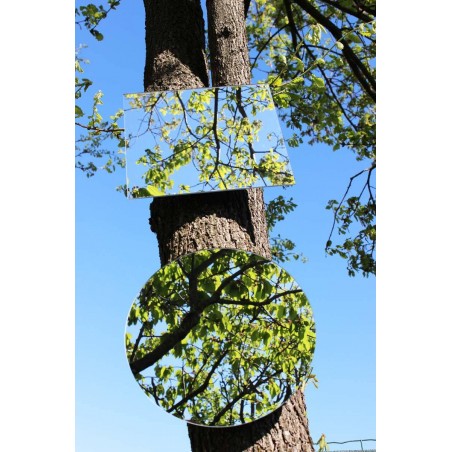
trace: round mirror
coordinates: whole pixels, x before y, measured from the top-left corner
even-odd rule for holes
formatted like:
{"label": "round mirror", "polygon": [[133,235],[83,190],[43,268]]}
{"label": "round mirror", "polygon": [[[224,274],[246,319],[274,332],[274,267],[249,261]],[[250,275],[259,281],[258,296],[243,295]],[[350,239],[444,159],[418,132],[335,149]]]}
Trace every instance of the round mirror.
{"label": "round mirror", "polygon": [[315,326],[310,305],[303,291],[291,276],[279,266],[259,256],[242,251],[221,249],[202,251],[185,256],[158,270],[146,283],[133,303],[128,316],[126,335],[126,354],[134,377],[145,393],[158,405],[170,413],[186,421],[211,426],[230,426],[251,422],[268,414],[283,404],[296,389],[301,386],[309,373],[315,345]]}

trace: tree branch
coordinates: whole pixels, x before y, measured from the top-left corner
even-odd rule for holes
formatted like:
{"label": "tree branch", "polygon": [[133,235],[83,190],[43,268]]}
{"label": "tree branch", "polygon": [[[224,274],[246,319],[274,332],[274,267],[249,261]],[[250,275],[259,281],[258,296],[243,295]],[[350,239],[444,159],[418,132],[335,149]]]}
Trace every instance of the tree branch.
{"label": "tree branch", "polygon": [[[246,112],[243,106],[242,99],[242,94],[241,87],[238,87],[236,92],[237,106],[238,109],[243,118],[244,119],[248,119],[247,113]],[[251,142],[247,140],[247,144],[250,152],[250,157],[254,162],[255,151],[253,146]]]}
{"label": "tree branch", "polygon": [[251,393],[252,391],[256,391],[257,387],[265,383],[283,371],[279,370],[274,372],[266,378],[262,379],[258,379],[253,382],[250,381],[239,394],[236,395],[223,409],[218,412],[209,425],[213,426],[220,420],[223,415],[233,407],[235,403],[236,403],[246,395]]}
{"label": "tree branch", "polygon": [[195,257],[195,253],[193,253],[192,258],[192,268],[190,271],[190,276],[196,277],[200,275],[204,270],[208,268],[208,266],[214,263],[217,258],[227,255],[228,251],[229,250],[223,249],[221,249],[215,252],[212,252],[211,256],[204,261],[196,267],[193,267],[194,257]]}
{"label": "tree branch", "polygon": [[238,276],[242,275],[247,269],[260,266],[270,261],[263,259],[259,261],[250,262],[240,267],[240,269],[231,275],[224,279],[220,285],[217,289],[213,294],[210,300],[209,305],[211,305],[219,302],[222,290]]}
{"label": "tree branch", "polygon": [[271,303],[277,299],[285,296],[291,294],[300,293],[304,292],[300,289],[291,290],[276,294],[266,300],[262,302],[255,302],[247,300],[235,300],[221,299],[218,301],[211,303],[213,304],[215,303],[220,304],[230,305],[253,306],[265,306]]}
{"label": "tree branch", "polygon": [[[318,68],[322,74],[334,100],[339,107],[345,117],[355,132],[357,131],[357,127],[356,126],[349,117],[347,113],[342,104],[338,98],[330,81],[321,65],[318,65]],[[306,46],[306,50],[315,61],[315,56],[313,51],[308,47],[310,46]]]}
{"label": "tree branch", "polygon": [[340,4],[341,3],[337,1],[327,0],[321,0],[322,2],[339,10],[345,13],[353,16],[364,21],[368,22],[373,20],[373,17],[364,12],[363,12],[359,9],[354,10],[344,5]]}
{"label": "tree branch", "polygon": [[[218,135],[217,125],[218,113],[218,88],[214,90],[214,112],[213,123],[212,128],[214,136],[216,151],[215,163],[214,168],[211,173],[209,178],[213,176],[216,171],[218,171],[218,167],[219,163],[220,163],[221,147],[220,141]],[[218,172],[220,179],[222,179],[221,174]]]}
{"label": "tree branch", "polygon": [[[284,3],[286,10],[292,37],[292,42],[294,50],[300,59],[299,53],[297,50],[298,42],[297,38],[298,32],[294,20],[291,8],[290,0],[284,0]],[[358,130],[354,124],[348,116],[345,110],[336,95],[330,81],[321,65],[318,65],[318,67],[323,76],[328,87],[335,101],[341,110],[347,120],[355,131]],[[304,45],[306,50],[314,61],[316,60],[314,53],[308,45]],[[332,49],[324,49],[330,51]]]}
{"label": "tree branch", "polygon": [[146,327],[146,323],[143,323],[142,327],[141,327],[138,335],[136,340],[130,357],[130,361],[133,361],[134,358],[138,348],[140,342],[143,336],[145,327]]}
{"label": "tree branch", "polygon": [[345,39],[341,29],[340,29],[317,9],[307,0],[291,0],[294,2],[310,15],[320,24],[330,31],[335,39],[343,44],[342,52],[352,71],[355,75],[363,88],[373,101],[376,102],[376,84],[375,80],[362,61],[358,58]]}
{"label": "tree branch", "polygon": [[357,8],[359,8],[364,11],[374,16],[376,15],[376,6],[375,4],[371,5],[366,5],[361,2],[361,0],[354,0],[354,2],[357,6]]}
{"label": "tree branch", "polygon": [[244,13],[246,19],[248,12],[250,5],[251,0],[244,0]]}
{"label": "tree branch", "polygon": [[140,372],[153,365],[173,348],[177,344],[183,340],[200,321],[202,312],[205,308],[207,306],[205,302],[204,303],[200,302],[196,309],[189,311],[182,321],[177,329],[170,333],[164,334],[160,343],[154,350],[137,360],[129,363],[133,374],[135,375]]}
{"label": "tree branch", "polygon": [[97,132],[111,133],[122,132],[126,129],[120,128],[112,128],[104,129],[96,127],[89,126],[81,124],[82,123],[75,122],[76,125],[80,127],[84,128],[88,130],[99,131]]}
{"label": "tree branch", "polygon": [[211,369],[206,378],[203,384],[193,391],[186,396],[168,410],[166,410],[170,413],[178,408],[204,391],[208,386],[211,378],[223,359],[228,353],[229,349],[226,349],[220,356]]}
{"label": "tree branch", "polygon": [[267,46],[273,38],[279,34],[282,30],[288,26],[288,24],[285,24],[277,30],[271,35],[269,37],[265,43],[264,43],[254,59],[254,61],[252,65],[251,66],[250,70],[253,70],[257,63],[258,59],[261,54],[267,47]]}
{"label": "tree branch", "polygon": [[300,58],[299,53],[297,49],[298,42],[297,41],[297,31],[294,20],[291,8],[290,0],[284,0],[284,7],[285,7],[288,20],[292,39],[292,43],[294,51],[295,52],[297,57]]}
{"label": "tree branch", "polygon": [[[367,182],[366,185],[370,183],[370,176],[372,172],[376,167],[376,162],[374,161],[370,167],[359,172],[350,178],[349,183],[345,192],[339,204],[334,211],[334,215],[333,224],[327,241],[327,245],[325,249],[326,251],[329,247],[328,244],[330,243],[332,235],[334,231],[337,220],[338,211],[344,202],[346,197],[349,192],[355,178],[359,177],[361,175],[366,172],[368,172]],[[372,198],[373,200],[373,195]]]}

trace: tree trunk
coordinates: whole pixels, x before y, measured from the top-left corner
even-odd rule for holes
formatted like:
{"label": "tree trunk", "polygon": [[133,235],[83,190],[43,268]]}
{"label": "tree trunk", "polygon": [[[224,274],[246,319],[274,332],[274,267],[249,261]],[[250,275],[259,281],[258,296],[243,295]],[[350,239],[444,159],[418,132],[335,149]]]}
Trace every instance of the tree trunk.
{"label": "tree trunk", "polygon": [[314,451],[309,431],[303,392],[299,390],[281,407],[268,415],[254,422],[234,427],[203,427],[188,423],[192,452],[298,452]]}
{"label": "tree trunk", "polygon": [[212,78],[212,86],[226,86],[246,84],[250,84],[251,78],[247,39],[244,15],[244,3],[240,0],[207,0],[208,30]]}
{"label": "tree trunk", "polygon": [[[191,252],[214,248],[229,248],[246,250],[267,258],[271,257],[268,238],[262,188],[211,193],[155,198],[151,205],[150,226],[157,235],[161,265]],[[208,79],[204,53],[204,23],[199,0],[144,0],[146,15],[146,61],[144,81],[146,91],[151,91],[192,88],[206,86]],[[235,427],[206,427],[188,423],[189,434],[193,452],[285,451],[298,452],[314,452],[309,432],[303,393],[300,389],[281,407],[274,412],[255,422]],[[250,84],[250,75],[243,0],[207,0],[209,27],[209,46],[211,53],[212,79],[214,86]]]}
{"label": "tree trunk", "polygon": [[[163,265],[183,255],[203,249],[222,248],[242,249],[270,259],[271,255],[268,239],[263,194],[261,189],[252,189],[180,196],[155,198],[151,205],[150,229],[157,234],[161,264]],[[144,75],[144,87],[146,91],[152,91],[195,88],[208,85],[207,67],[205,61],[204,21],[199,0],[144,0],[146,15],[146,61]],[[247,70],[240,69],[240,77],[236,77],[234,83],[241,84],[249,82],[249,66],[245,32],[243,28],[239,44],[245,49]],[[231,37],[235,36],[237,25],[234,21],[230,20]],[[234,64],[236,68],[243,66],[243,60]]]}
{"label": "tree trunk", "polygon": [[195,88],[209,85],[205,51],[204,23],[201,6],[199,0],[144,0],[146,19],[146,58],[144,74],[144,85],[145,91],[158,91]]}
{"label": "tree trunk", "polygon": [[150,220],[151,230],[157,234],[161,264],[163,265],[183,255],[205,249],[228,248],[246,250],[270,259],[271,255],[268,241],[264,202],[262,190],[257,189],[163,197],[154,199],[151,205],[151,216]]}

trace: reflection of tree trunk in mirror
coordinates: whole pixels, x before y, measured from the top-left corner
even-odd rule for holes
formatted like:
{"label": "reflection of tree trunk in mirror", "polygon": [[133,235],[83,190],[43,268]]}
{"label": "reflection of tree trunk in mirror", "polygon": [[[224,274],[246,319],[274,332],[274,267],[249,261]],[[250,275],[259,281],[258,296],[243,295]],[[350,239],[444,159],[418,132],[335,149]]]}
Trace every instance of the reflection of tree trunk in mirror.
{"label": "reflection of tree trunk in mirror", "polygon": [[[220,248],[231,248],[247,250],[267,258],[271,257],[267,231],[262,189],[156,198],[152,203],[150,224],[158,239],[161,263],[165,264],[185,254],[203,249]],[[199,0],[144,0],[146,12],[146,47],[145,90],[150,91],[201,87],[207,84],[207,75],[204,57],[204,28]],[[260,420],[242,426],[225,428],[210,428],[189,424],[189,434],[193,451],[231,452],[240,451],[313,451],[312,441],[309,435],[303,392],[298,390],[281,408]],[[209,24],[209,45],[211,52],[213,84],[217,86],[249,84],[250,72],[244,16],[244,2],[237,0],[207,0]]]}

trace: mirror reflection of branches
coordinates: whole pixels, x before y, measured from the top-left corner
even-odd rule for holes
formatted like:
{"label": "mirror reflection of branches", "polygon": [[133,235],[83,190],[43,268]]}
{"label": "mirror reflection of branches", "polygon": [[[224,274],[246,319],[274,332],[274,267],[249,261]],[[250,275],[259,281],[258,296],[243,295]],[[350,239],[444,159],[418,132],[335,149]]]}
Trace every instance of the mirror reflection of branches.
{"label": "mirror reflection of branches", "polygon": [[125,121],[127,141],[127,189],[129,197],[146,197],[202,191],[212,191],[253,187],[294,184],[294,179],[271,94],[268,85],[241,86],[132,94],[125,95]]}
{"label": "mirror reflection of branches", "polygon": [[169,413],[191,422],[212,426],[229,426],[250,422],[270,413],[283,404],[296,389],[302,386],[308,378],[315,345],[315,328],[311,308],[303,291],[288,273],[273,263],[259,256],[241,251],[221,249],[194,253],[172,262],[155,273],[145,284],[130,310],[126,335],[126,350],[131,369],[137,381],[146,394]]}

